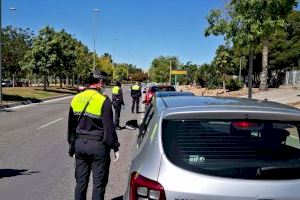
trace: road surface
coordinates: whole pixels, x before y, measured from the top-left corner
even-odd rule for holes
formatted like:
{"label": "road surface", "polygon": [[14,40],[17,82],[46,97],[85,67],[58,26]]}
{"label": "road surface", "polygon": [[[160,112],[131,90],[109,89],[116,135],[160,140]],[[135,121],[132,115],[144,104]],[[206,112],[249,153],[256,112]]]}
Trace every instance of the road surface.
{"label": "road surface", "polygon": [[[68,157],[68,145],[66,140],[68,113],[71,97],[62,99],[10,109],[0,111],[0,199],[11,200],[21,199],[24,200],[68,200],[74,199],[74,190],[75,186],[74,171],[74,158]],[[120,151],[120,159],[116,162],[111,162],[110,174],[105,199],[120,199],[124,192],[127,181],[127,172],[135,145],[137,131],[122,130],[117,132],[121,144]],[[141,119],[141,114],[131,114],[130,108],[131,102],[129,88],[123,89],[126,108],[121,112],[121,125],[125,124],[126,121],[132,119]],[[91,183],[88,192],[88,199],[91,199]],[[109,95],[109,92],[104,92]]]}

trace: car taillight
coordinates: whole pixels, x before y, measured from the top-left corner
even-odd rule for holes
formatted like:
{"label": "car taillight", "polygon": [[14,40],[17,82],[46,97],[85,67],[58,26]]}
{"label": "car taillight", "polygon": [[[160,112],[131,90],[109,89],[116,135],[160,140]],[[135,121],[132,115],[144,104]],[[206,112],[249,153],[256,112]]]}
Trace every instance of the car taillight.
{"label": "car taillight", "polygon": [[144,177],[138,173],[134,171],[131,175],[130,186],[130,200],[164,200],[166,199],[164,189],[158,182],[149,179]]}
{"label": "car taillight", "polygon": [[239,128],[245,128],[254,127],[258,125],[257,123],[254,123],[246,121],[240,121],[238,122],[234,122],[232,123],[234,127]]}

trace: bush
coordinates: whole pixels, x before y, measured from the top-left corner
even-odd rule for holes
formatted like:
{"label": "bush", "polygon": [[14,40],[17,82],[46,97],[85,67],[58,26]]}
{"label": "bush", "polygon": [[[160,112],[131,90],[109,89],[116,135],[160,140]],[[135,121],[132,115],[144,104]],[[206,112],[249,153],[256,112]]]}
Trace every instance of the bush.
{"label": "bush", "polygon": [[232,91],[239,90],[241,88],[242,88],[243,85],[241,81],[237,79],[229,78],[227,78],[225,83],[226,85],[226,89],[230,90],[228,91]]}

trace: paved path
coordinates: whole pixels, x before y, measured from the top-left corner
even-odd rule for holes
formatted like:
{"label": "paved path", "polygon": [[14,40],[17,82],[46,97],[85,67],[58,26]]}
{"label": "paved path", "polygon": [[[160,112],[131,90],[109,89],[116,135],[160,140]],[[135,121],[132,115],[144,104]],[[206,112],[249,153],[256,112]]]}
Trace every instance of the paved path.
{"label": "paved path", "polygon": [[[256,94],[253,95],[253,99],[265,100],[266,99],[270,101],[272,101],[285,104],[290,104],[298,102],[300,102],[300,89],[274,89],[276,90],[264,92]],[[246,98],[248,96],[241,96]]]}

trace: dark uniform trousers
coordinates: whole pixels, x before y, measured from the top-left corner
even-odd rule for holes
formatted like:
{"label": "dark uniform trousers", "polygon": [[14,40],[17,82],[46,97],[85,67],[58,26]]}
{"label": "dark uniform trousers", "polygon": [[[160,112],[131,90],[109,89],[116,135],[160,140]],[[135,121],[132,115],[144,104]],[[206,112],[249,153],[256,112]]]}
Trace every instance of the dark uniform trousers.
{"label": "dark uniform trousers", "polygon": [[101,141],[82,139],[77,139],[75,145],[75,155],[76,161],[75,165],[76,165],[75,175],[76,181],[75,196],[75,200],[86,200],[86,196],[90,174],[92,170],[93,176],[93,187],[92,200],[104,200],[105,188],[107,184],[108,180],[110,161],[110,149],[106,144]]}
{"label": "dark uniform trousers", "polygon": [[120,102],[121,101],[115,100],[117,101],[113,101],[113,105],[115,112],[115,122],[114,120],[115,126],[119,126],[119,122],[120,116],[122,105]]}
{"label": "dark uniform trousers", "polygon": [[139,104],[140,98],[138,97],[133,97],[132,100],[132,112],[134,112],[134,108],[136,104],[136,111],[138,114],[139,110]]}

